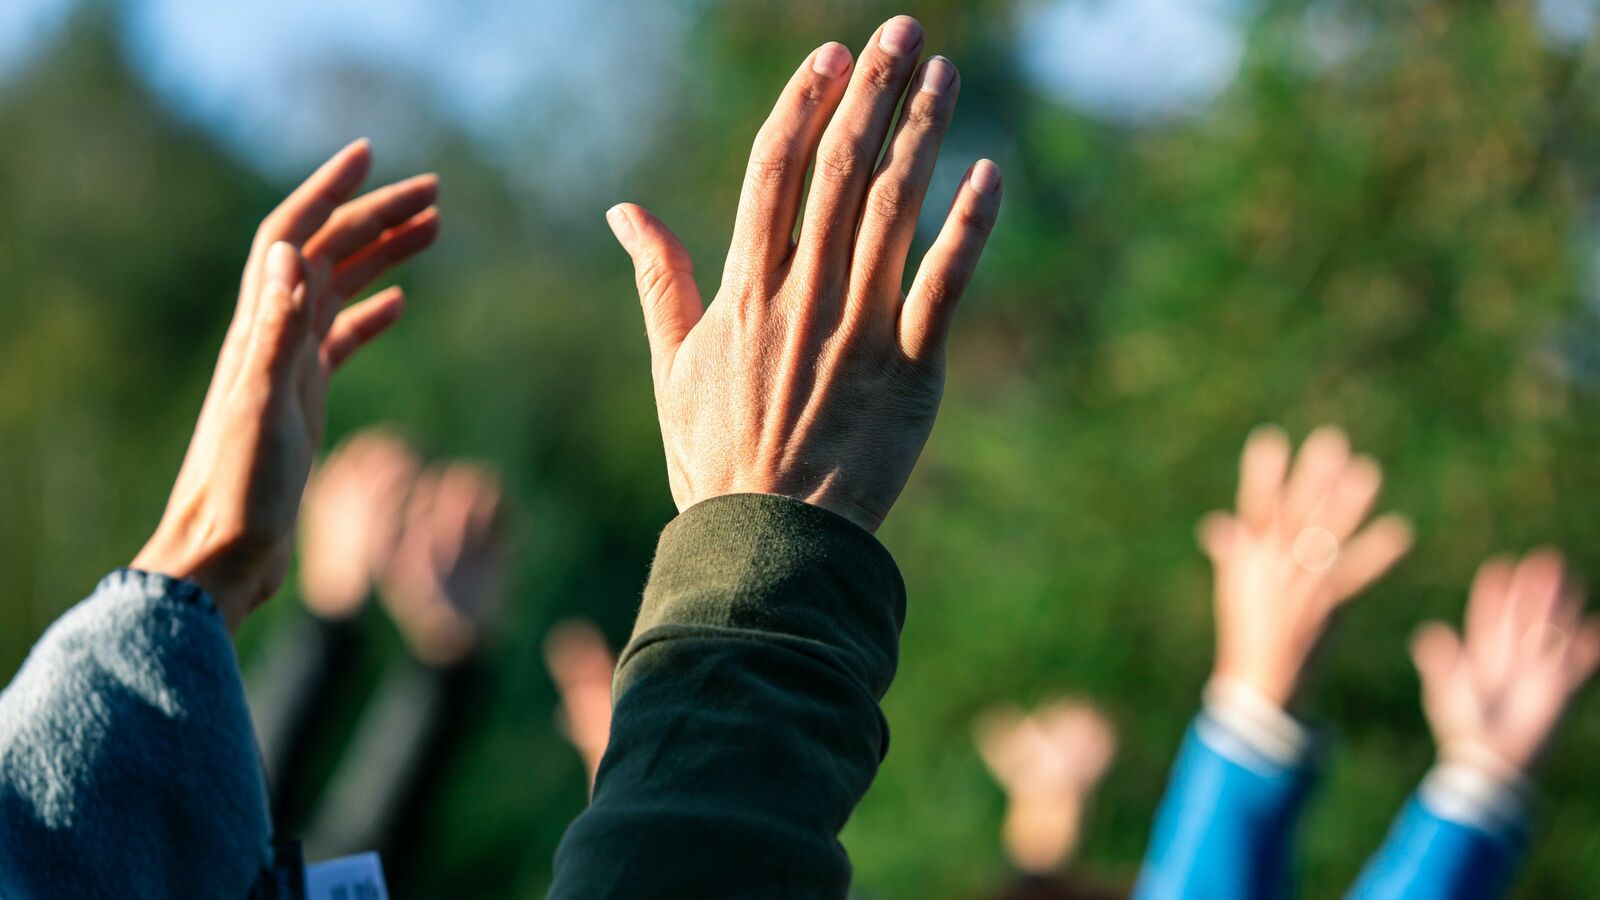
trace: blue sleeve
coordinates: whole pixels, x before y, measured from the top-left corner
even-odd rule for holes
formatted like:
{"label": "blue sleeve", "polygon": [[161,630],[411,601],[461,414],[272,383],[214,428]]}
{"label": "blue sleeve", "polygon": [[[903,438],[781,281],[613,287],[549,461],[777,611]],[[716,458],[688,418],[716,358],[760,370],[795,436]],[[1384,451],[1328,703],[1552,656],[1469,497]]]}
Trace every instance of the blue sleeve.
{"label": "blue sleeve", "polygon": [[1134,895],[1142,900],[1175,900],[1179,898],[1234,898],[1240,900],[1286,896],[1289,891],[1291,845],[1296,822],[1315,779],[1311,764],[1286,767],[1256,755],[1207,715],[1201,714],[1186,736],[1156,817],[1152,835]]}
{"label": "blue sleeve", "polygon": [[1372,857],[1349,896],[1356,898],[1385,898],[1389,900],[1475,900],[1503,896],[1525,847],[1525,836],[1515,828],[1489,830],[1440,817],[1415,795],[1407,803],[1378,852]]}
{"label": "blue sleeve", "polygon": [[102,581],[92,596],[72,608],[45,632],[0,698],[0,895],[7,898],[78,897],[246,897],[271,859],[271,828],[262,776],[232,642],[212,601],[193,584],[133,570],[119,570]]}

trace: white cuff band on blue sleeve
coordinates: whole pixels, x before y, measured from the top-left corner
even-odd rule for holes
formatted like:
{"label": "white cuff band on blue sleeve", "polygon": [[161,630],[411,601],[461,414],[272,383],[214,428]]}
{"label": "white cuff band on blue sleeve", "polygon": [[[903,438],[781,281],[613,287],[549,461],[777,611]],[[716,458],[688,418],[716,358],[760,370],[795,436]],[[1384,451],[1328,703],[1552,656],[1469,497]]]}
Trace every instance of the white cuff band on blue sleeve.
{"label": "white cuff band on blue sleeve", "polygon": [[1238,749],[1230,753],[1230,745],[1245,750],[1247,754],[1281,768],[1292,768],[1303,764],[1311,753],[1313,742],[1310,732],[1290,715],[1248,685],[1229,679],[1216,678],[1208,684],[1204,693],[1204,713],[1215,728],[1202,735],[1215,750],[1241,764],[1249,765],[1253,760],[1239,758]]}
{"label": "white cuff band on blue sleeve", "polygon": [[1419,800],[1428,810],[1441,818],[1494,833],[1520,829],[1524,826],[1533,796],[1532,786],[1518,770],[1491,752],[1473,745],[1463,746],[1442,747],[1439,761],[1425,777],[1419,790]]}

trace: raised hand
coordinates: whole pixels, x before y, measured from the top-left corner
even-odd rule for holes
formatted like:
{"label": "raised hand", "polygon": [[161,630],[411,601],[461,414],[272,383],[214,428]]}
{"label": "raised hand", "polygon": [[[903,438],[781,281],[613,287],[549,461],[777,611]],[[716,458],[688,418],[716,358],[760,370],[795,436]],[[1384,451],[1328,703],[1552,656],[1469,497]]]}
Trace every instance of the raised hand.
{"label": "raised hand", "polygon": [[993,777],[1012,795],[1035,793],[1055,795],[1078,794],[1101,780],[1116,751],[1115,728],[1096,707],[1079,701],[1062,700],[1027,715],[1010,706],[987,710],[975,724],[974,741]]}
{"label": "raised hand", "polygon": [[1003,837],[1013,862],[1026,872],[1045,873],[1061,869],[1078,844],[1086,802],[1104,776],[1116,753],[1116,732],[1106,716],[1091,704],[1063,699],[1027,715],[1009,706],[986,711],[975,724],[974,737],[979,753],[1008,798]]}
{"label": "raised hand", "polygon": [[612,715],[611,689],[616,660],[604,637],[593,624],[580,620],[569,620],[555,624],[546,638],[544,648],[546,663],[561,698],[558,726],[582,757],[591,787],[595,781],[600,763],[609,741]]}
{"label": "raised hand", "polygon": [[1262,427],[1251,434],[1243,453],[1236,514],[1213,512],[1200,523],[1199,538],[1214,567],[1217,652],[1213,678],[1246,686],[1278,707],[1285,708],[1294,695],[1310,655],[1326,631],[1333,612],[1387,571],[1410,548],[1411,530],[1405,519],[1390,513],[1361,528],[1377,501],[1382,471],[1370,457],[1351,454],[1346,435],[1336,428],[1320,427],[1308,437],[1290,471],[1291,447],[1285,435],[1274,427]]}
{"label": "raised hand", "polygon": [[435,176],[418,176],[354,198],[372,163],[368,143],[360,140],[334,155],[262,222],[246,264],[238,303],[189,447],[162,520],[132,566],[194,581],[212,596],[231,629],[278,588],[288,564],[295,521],[314,452],[323,438],[325,393],[333,373],[360,348],[390,326],[403,311],[403,295],[393,287],[347,307],[345,302],[388,268],[426,248],[438,234]]}
{"label": "raised hand", "polygon": [[298,576],[302,600],[313,613],[324,619],[344,619],[358,611],[371,590],[375,574],[386,567],[400,533],[402,509],[420,467],[416,454],[400,437],[374,430],[358,433],[334,452],[313,472],[302,503]]}
{"label": "raised hand", "polygon": [[497,475],[483,467],[466,463],[453,463],[440,470],[427,471],[417,479],[406,508],[404,525],[397,545],[378,577],[380,597],[415,657],[428,664],[441,667],[465,660],[478,645],[483,625],[494,611],[501,585],[502,494]]}
{"label": "raised hand", "polygon": [[1540,549],[1515,562],[1504,558],[1490,559],[1479,568],[1471,590],[1463,638],[1445,623],[1431,622],[1420,628],[1412,642],[1412,653],[1421,678],[1424,711],[1442,756],[1510,770],[1511,775],[1526,772],[1547,744],[1573,694],[1593,675],[1600,662],[1600,617],[1584,617],[1581,593],[1566,580],[1560,554]]}
{"label": "raised hand", "polygon": [[[906,481],[932,427],[943,388],[946,334],[999,210],[1001,173],[991,161],[978,161],[963,179],[941,233],[924,259],[908,293],[902,293],[903,270],[940,145],[953,113],[960,80],[953,63],[936,55],[918,67],[924,36],[916,20],[901,15],[880,27],[853,72],[850,51],[835,42],[820,47],[795,73],[754,143],[719,295],[704,307],[684,246],[659,220],[638,206],[621,204],[607,214],[619,241],[633,258],[652,356],[655,390],[673,497],[681,510],[710,497],[734,493],[782,494],[831,510],[872,531],[882,522]],[[803,200],[806,205],[798,242],[792,239]],[[808,198],[804,180],[814,157],[815,170]],[[904,105],[897,124],[891,120],[904,93]]]}

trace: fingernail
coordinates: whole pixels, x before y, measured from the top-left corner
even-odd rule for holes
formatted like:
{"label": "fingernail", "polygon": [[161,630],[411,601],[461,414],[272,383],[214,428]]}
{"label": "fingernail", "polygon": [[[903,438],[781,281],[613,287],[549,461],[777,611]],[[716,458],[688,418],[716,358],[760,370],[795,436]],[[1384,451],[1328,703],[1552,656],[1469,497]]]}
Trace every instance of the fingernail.
{"label": "fingernail", "polygon": [[637,240],[637,232],[621,204],[611,208],[606,215],[607,220],[617,240],[631,255],[633,251]]}
{"label": "fingernail", "polygon": [[879,40],[880,47],[889,54],[897,56],[904,55],[915,50],[921,39],[922,27],[913,17],[901,15],[892,19],[884,25]]}
{"label": "fingernail", "polygon": [[298,253],[292,245],[284,241],[278,241],[269,247],[266,260],[266,275],[270,284],[281,286],[293,285],[298,265]]}
{"label": "fingernail", "polygon": [[943,56],[935,56],[928,61],[924,68],[919,88],[923,91],[936,95],[943,93],[949,86],[953,80],[955,73],[955,66]]}
{"label": "fingernail", "polygon": [[987,195],[995,193],[998,189],[1001,181],[1000,172],[996,164],[984,158],[976,163],[969,178],[969,182],[975,191],[981,194]]}
{"label": "fingernail", "polygon": [[813,58],[812,65],[814,72],[826,78],[836,78],[844,73],[851,64],[851,55],[847,48],[840,44],[830,42],[817,50]]}

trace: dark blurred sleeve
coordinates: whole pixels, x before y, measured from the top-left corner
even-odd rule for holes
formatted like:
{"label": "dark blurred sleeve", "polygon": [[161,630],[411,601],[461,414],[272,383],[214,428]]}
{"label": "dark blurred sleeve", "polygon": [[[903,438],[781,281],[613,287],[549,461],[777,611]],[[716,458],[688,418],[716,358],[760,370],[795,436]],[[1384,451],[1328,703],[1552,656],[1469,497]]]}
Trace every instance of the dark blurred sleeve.
{"label": "dark blurred sleeve", "polygon": [[878,705],[894,674],[905,607],[904,585],[890,555],[871,535],[841,517],[795,500],[765,495],[737,495],[710,499],[684,512],[663,531],[633,638],[620,657],[614,689],[616,701],[610,743],[600,768],[592,806],[573,823],[556,854],[552,898],[697,896],[845,897],[852,870],[837,835],[870,784],[888,747],[888,728]]}
{"label": "dark blurred sleeve", "polygon": [[104,579],[93,595],[67,612],[46,631],[0,699],[0,895],[9,898],[60,897],[245,897],[272,860],[271,831],[262,776],[232,642],[213,601],[193,584],[124,568]]}
{"label": "dark blurred sleeve", "polygon": [[[422,802],[433,787],[462,714],[470,704],[477,668],[469,662],[447,667],[431,667],[408,660],[387,670],[375,697],[361,717],[311,821],[305,843],[310,858],[323,859],[370,850],[391,854],[421,818]],[[389,861],[391,872],[403,872],[410,859],[404,858]]]}
{"label": "dark blurred sleeve", "polygon": [[355,620],[332,621],[302,616],[289,622],[269,636],[250,669],[246,682],[248,700],[268,780],[271,809],[279,825],[289,820],[289,803],[303,780],[315,737],[331,727],[329,693],[352,668],[352,661],[360,649],[360,628]]}

